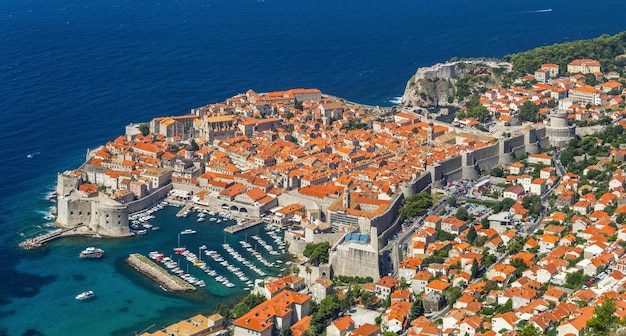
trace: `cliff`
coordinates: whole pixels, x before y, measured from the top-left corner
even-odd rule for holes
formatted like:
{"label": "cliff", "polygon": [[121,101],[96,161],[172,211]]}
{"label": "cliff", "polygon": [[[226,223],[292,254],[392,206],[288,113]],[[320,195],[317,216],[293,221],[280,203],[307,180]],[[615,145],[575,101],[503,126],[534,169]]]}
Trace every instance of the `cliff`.
{"label": "cliff", "polygon": [[[402,105],[408,107],[453,107],[457,108],[462,106],[466,99],[474,93],[499,82],[498,75],[503,72],[502,67],[510,70],[509,64],[498,64],[494,62],[473,61],[465,62],[459,61],[431,66],[418,69],[416,74],[408,80],[402,99]],[[498,72],[493,69],[500,69]]]}

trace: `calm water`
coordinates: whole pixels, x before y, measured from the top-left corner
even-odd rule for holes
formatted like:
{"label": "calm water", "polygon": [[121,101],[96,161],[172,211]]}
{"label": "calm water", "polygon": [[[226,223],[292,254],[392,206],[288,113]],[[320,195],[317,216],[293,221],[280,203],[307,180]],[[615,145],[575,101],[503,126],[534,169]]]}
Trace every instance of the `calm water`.
{"label": "calm water", "polygon": [[[194,107],[219,101],[250,88],[260,92],[298,87],[316,87],[325,92],[372,105],[388,105],[403,92],[405,84],[417,68],[459,56],[472,57],[485,56],[494,57],[549,44],[616,33],[626,29],[624,20],[585,19],[585,24],[573,23],[584,7],[586,17],[606,17],[607,8],[616,13],[626,11],[626,1],[601,1],[592,6],[579,0],[531,0],[520,2],[483,0],[455,1],[377,0],[347,1],[231,0],[227,1],[197,0],[140,1],[134,0],[5,0],[0,3],[0,145],[1,166],[0,209],[0,334],[16,335],[41,333],[47,335],[83,334],[98,335],[128,335],[153,325],[162,326],[197,312],[209,313],[216,303],[236,299],[240,291],[225,291],[223,287],[208,286],[204,294],[191,297],[168,295],[124,266],[122,260],[128,253],[172,249],[178,231],[199,224],[190,218],[189,224],[174,218],[175,209],[162,210],[156,220],[163,229],[145,237],[113,241],[91,240],[86,238],[61,240],[39,251],[20,251],[18,242],[47,223],[43,218],[51,205],[44,197],[54,185],[57,172],[77,167],[82,162],[85,151],[117,137],[127,123],[145,121],[157,116],[184,114]],[[202,232],[190,238],[189,247],[212,243],[220,247],[225,235],[205,221]],[[103,247],[107,254],[103,260],[79,260],[76,253],[91,243]],[[74,295],[86,289],[93,289],[99,296],[91,302],[75,302]],[[229,237],[235,244],[245,232],[238,237]]]}

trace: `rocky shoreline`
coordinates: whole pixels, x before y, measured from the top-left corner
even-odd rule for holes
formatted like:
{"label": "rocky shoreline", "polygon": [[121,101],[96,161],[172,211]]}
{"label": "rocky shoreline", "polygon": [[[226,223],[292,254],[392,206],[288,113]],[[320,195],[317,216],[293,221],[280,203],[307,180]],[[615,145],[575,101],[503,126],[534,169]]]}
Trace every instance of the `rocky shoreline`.
{"label": "rocky shoreline", "polygon": [[196,291],[196,288],[178,277],[168,273],[167,271],[144,256],[139,254],[130,254],[126,261],[131,266],[157,283],[169,292],[180,292],[187,293]]}

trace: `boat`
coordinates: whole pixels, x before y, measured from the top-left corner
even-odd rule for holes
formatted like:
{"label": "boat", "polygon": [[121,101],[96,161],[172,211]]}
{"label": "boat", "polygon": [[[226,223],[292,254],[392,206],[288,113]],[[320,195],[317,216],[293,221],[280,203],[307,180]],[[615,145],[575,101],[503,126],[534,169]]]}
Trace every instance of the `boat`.
{"label": "boat", "polygon": [[79,294],[75,297],[75,299],[80,300],[84,300],[89,299],[93,297],[94,297],[94,295],[93,291],[86,291]]}
{"label": "boat", "polygon": [[187,229],[185,230],[180,232],[180,234],[186,235],[191,234],[195,234],[196,232],[195,230]]}
{"label": "boat", "polygon": [[82,258],[99,258],[103,256],[104,250],[103,250],[99,248],[91,247],[87,247],[86,249],[80,252],[79,256]]}

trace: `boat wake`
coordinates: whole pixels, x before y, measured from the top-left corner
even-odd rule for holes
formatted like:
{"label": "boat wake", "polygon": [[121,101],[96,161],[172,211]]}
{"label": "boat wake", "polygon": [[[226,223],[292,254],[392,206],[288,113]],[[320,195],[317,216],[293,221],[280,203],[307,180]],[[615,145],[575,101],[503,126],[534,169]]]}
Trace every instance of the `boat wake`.
{"label": "boat wake", "polygon": [[401,104],[402,98],[402,96],[398,96],[393,98],[392,98],[388,100],[391,103],[395,105],[397,105]]}
{"label": "boat wake", "polygon": [[543,9],[531,11],[526,11],[516,13],[518,14],[522,14],[539,13],[545,13],[552,12],[552,9],[550,8],[548,9]]}
{"label": "boat wake", "polygon": [[40,152],[35,152],[28,154],[26,157],[30,159],[31,159],[35,156],[40,154]]}

